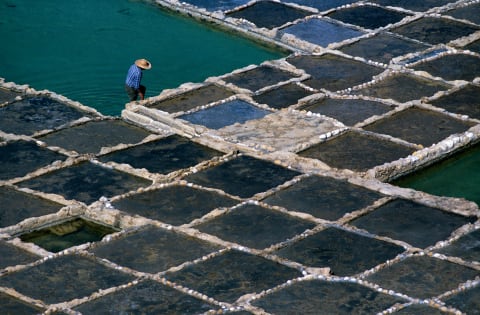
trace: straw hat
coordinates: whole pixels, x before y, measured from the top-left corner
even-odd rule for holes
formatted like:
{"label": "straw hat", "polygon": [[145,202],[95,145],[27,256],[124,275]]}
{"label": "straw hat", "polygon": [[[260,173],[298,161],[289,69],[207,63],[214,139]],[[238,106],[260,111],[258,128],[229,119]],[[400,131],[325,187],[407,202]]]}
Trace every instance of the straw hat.
{"label": "straw hat", "polygon": [[141,68],[146,70],[151,69],[152,65],[148,60],[144,59],[139,59],[135,61],[135,65]]}

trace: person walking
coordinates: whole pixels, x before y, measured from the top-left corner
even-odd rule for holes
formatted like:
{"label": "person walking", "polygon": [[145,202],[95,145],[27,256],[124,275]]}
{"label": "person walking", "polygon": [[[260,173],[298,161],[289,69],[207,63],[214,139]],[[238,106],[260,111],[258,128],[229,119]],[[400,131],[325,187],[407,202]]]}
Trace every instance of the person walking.
{"label": "person walking", "polygon": [[127,74],[125,82],[125,89],[130,100],[131,101],[135,101],[140,95],[140,100],[144,100],[146,91],[146,87],[141,84],[143,74],[143,70],[147,70],[151,69],[152,65],[148,60],[144,59],[137,59],[130,67]]}

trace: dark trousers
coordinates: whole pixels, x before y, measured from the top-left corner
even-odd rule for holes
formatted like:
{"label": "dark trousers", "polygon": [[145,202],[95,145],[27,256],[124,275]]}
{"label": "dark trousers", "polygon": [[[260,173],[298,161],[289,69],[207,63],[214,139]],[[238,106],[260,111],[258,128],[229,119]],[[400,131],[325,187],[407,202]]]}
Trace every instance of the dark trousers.
{"label": "dark trousers", "polygon": [[125,91],[126,91],[130,101],[134,101],[137,100],[139,92],[139,91],[143,93],[145,96],[146,88],[146,87],[142,85],[141,84],[138,90],[134,88],[127,85],[125,85]]}

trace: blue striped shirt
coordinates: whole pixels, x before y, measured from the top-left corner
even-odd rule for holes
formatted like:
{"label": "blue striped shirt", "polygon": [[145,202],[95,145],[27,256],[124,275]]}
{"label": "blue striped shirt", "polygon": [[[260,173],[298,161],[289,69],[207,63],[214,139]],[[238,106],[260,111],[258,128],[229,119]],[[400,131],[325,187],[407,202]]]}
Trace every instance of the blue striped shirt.
{"label": "blue striped shirt", "polygon": [[141,69],[137,66],[134,63],[129,69],[126,77],[125,84],[135,89],[139,89],[143,73]]}

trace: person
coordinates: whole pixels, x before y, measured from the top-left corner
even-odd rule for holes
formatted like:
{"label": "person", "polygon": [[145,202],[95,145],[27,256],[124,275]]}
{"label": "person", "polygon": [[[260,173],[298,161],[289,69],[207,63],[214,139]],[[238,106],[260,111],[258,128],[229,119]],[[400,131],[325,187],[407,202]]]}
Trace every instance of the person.
{"label": "person", "polygon": [[140,100],[144,100],[146,91],[146,87],[141,84],[143,74],[143,70],[147,70],[151,69],[152,65],[148,60],[144,59],[137,59],[130,67],[127,74],[125,82],[125,89],[130,100],[131,101],[135,101],[140,95]]}

